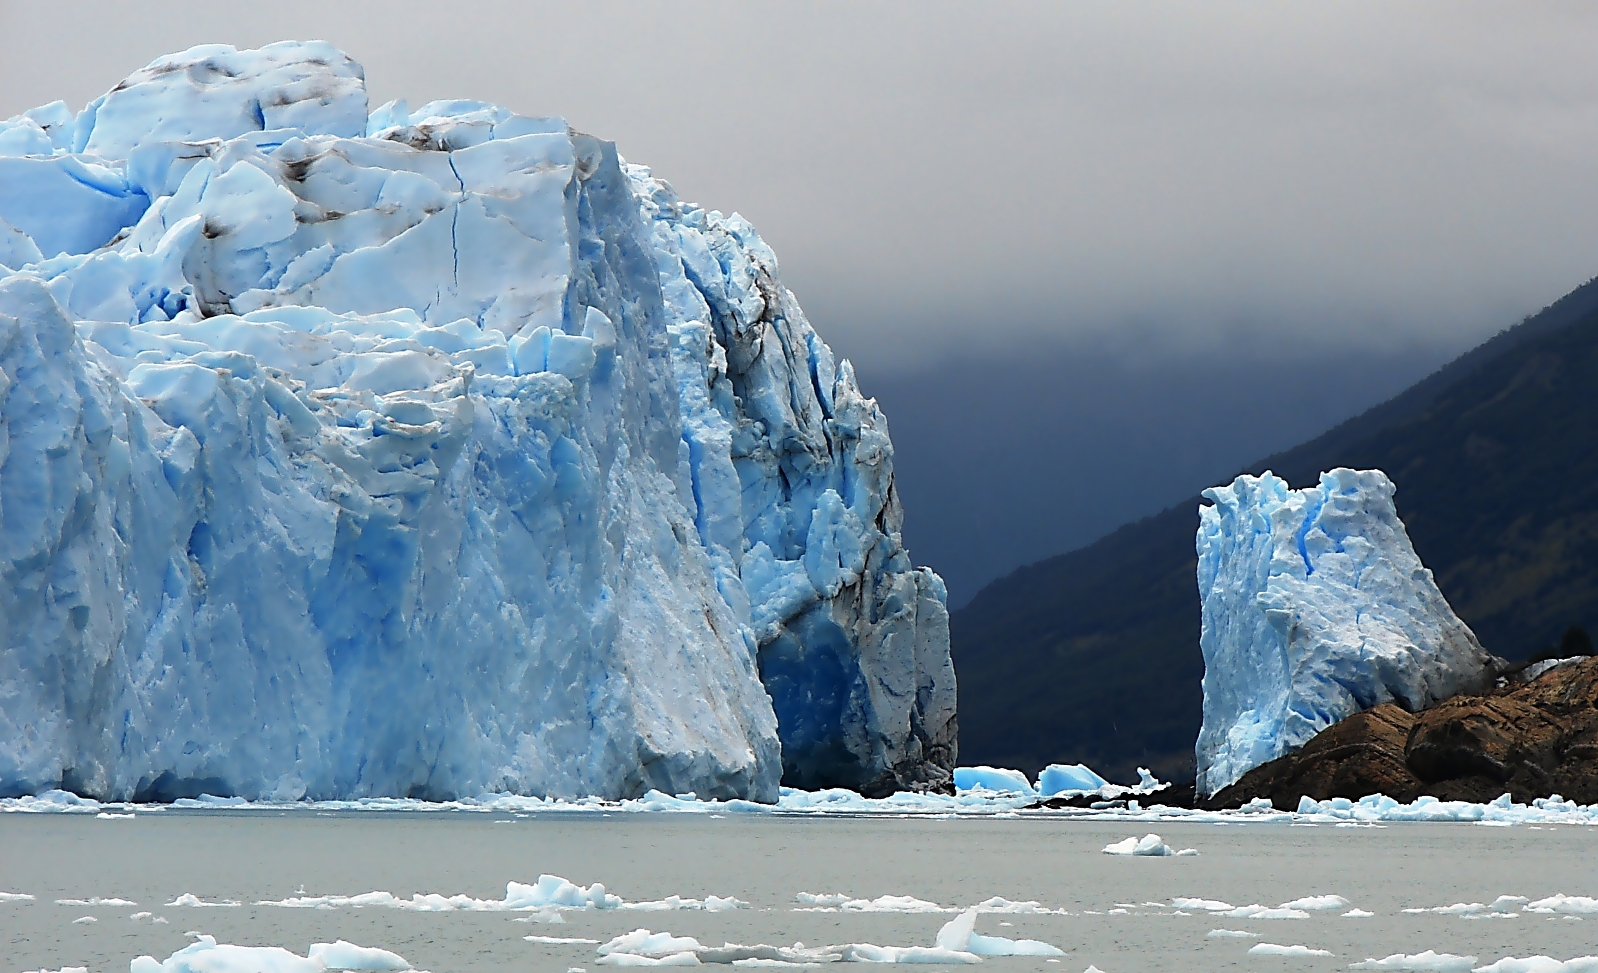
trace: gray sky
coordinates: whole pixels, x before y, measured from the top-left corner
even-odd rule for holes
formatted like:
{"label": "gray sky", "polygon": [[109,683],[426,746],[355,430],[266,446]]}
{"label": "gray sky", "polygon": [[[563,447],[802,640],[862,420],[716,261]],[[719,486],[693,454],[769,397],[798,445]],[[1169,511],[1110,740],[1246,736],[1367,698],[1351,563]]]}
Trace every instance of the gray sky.
{"label": "gray sky", "polygon": [[[1103,415],[1044,381],[1007,421],[1033,424],[1066,452],[1113,427],[1124,451],[1191,405],[1191,398],[1162,398],[1174,373],[1238,374],[1238,360],[1303,371],[1294,387],[1325,401],[1299,424],[1265,436],[1241,421],[1194,445],[1224,472],[1367,405],[1598,272],[1598,5],[1477,3],[726,3],[216,2],[118,4],[0,0],[0,29],[10,42],[0,66],[0,117],[58,97],[77,107],[160,54],[205,41],[250,46],[288,37],[325,37],[365,64],[372,100],[480,97],[527,113],[560,114],[671,180],[686,197],[749,217],[778,252],[787,280],[826,339],[910,409],[927,397],[981,399],[1007,361],[1055,361],[1121,375],[1141,419]],[[1198,487],[1173,468],[1149,472],[1153,494],[1177,499]],[[1051,543],[1081,543],[1130,515],[1111,510]],[[931,429],[898,446],[928,456],[954,447]],[[1029,516],[1081,500],[1041,484]],[[1007,549],[992,556],[997,566],[1042,555]],[[961,487],[939,518],[959,516]],[[1083,460],[1114,462],[1115,452],[1087,451]],[[942,543],[928,530],[918,556]]]}

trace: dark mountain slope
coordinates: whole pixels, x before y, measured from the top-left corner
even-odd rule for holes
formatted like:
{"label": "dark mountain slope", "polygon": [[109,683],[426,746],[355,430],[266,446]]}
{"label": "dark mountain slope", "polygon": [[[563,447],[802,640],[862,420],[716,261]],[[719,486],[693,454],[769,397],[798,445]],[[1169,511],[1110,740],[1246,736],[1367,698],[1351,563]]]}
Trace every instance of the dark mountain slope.
{"label": "dark mountain slope", "polygon": [[[1340,466],[1384,468],[1398,485],[1397,505],[1420,557],[1435,573],[1442,591],[1491,652],[1516,660],[1557,639],[1567,625],[1598,623],[1598,282],[1596,278],[1538,314],[1472,350],[1398,396],[1308,442],[1249,466],[1249,473],[1272,469],[1298,487],[1314,482],[1322,470]],[[960,762],[1001,764],[1035,771],[1046,763],[1083,761],[1114,778],[1132,779],[1139,764],[1168,779],[1190,780],[1201,704],[1194,538],[1199,497],[1111,533],[1088,547],[1020,569],[987,587],[951,620],[959,684]]]}

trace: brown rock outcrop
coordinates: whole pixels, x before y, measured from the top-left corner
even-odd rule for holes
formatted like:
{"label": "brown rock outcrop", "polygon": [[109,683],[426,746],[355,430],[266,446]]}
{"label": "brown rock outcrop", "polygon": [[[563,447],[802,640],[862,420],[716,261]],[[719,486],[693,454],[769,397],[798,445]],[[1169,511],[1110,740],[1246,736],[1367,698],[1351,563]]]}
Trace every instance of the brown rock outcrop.
{"label": "brown rock outcrop", "polygon": [[1556,794],[1583,803],[1598,803],[1598,657],[1560,666],[1528,683],[1513,685],[1484,696],[1455,696],[1415,715],[1389,703],[1354,715],[1324,730],[1298,751],[1257,767],[1203,803],[1207,807],[1235,807],[1262,796],[1279,808],[1294,809],[1303,795],[1322,800],[1332,797],[1360,798],[1378,792],[1405,803],[1425,794],[1448,800],[1491,801],[1506,792],[1519,802]]}

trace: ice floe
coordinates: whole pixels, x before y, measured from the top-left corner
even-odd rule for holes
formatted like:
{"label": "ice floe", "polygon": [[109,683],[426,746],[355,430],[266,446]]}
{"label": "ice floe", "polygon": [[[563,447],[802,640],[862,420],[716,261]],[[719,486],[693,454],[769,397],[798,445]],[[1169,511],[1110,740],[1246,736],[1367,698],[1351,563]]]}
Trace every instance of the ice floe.
{"label": "ice floe", "polygon": [[168,907],[221,908],[232,908],[241,906],[242,902],[230,900],[216,901],[207,901],[200,898],[191,893],[183,893],[170,902],[164,904]]}
{"label": "ice floe", "polygon": [[1561,961],[1545,955],[1538,955],[1524,958],[1507,957],[1487,966],[1476,968],[1475,973],[1593,973],[1598,970],[1598,956],[1584,956]]}
{"label": "ice floe", "polygon": [[1309,919],[1309,913],[1303,910],[1281,906],[1272,908],[1257,904],[1239,907],[1217,914],[1226,918],[1247,919]]}
{"label": "ice floe", "polygon": [[1475,966],[1478,957],[1435,952],[1429,949],[1417,954],[1392,954],[1381,959],[1369,958],[1360,963],[1350,964],[1350,969],[1384,971],[1412,971],[1416,973],[1469,973]]}
{"label": "ice floe", "polygon": [[707,964],[728,964],[742,966],[800,966],[840,962],[947,965],[980,963],[984,956],[1056,957],[1066,955],[1054,945],[1035,940],[985,936],[974,932],[979,910],[973,906],[943,925],[933,945],[886,946],[862,942],[809,948],[798,942],[791,946],[724,944],[718,947],[702,945],[697,939],[639,928],[596,947],[599,964],[613,966],[683,966]]}
{"label": "ice floe", "polygon": [[1261,934],[1244,930],[1235,930],[1218,928],[1211,930],[1206,934],[1208,938],[1258,938]]}
{"label": "ice floe", "polygon": [[872,899],[854,898],[842,893],[818,893],[800,892],[795,896],[801,907],[794,911],[843,912],[926,913],[952,912],[957,910],[908,895],[885,895]]}
{"label": "ice floe", "polygon": [[1334,911],[1347,908],[1350,904],[1349,900],[1339,895],[1328,894],[1326,895],[1315,895],[1302,897],[1282,904],[1281,908],[1314,911]]}
{"label": "ice floe", "polygon": [[533,884],[508,881],[503,899],[480,899],[464,894],[445,896],[435,893],[415,893],[407,900],[385,891],[373,891],[352,896],[334,895],[300,895],[278,900],[260,900],[256,905],[287,908],[330,910],[340,908],[380,907],[420,912],[447,912],[451,911],[496,912],[571,909],[654,911],[696,910],[716,912],[748,907],[748,903],[733,897],[707,896],[703,900],[672,895],[664,899],[629,902],[607,891],[602,882],[583,887],[558,876],[544,874]]}
{"label": "ice floe", "polygon": [[1119,856],[1154,857],[1195,856],[1199,853],[1194,849],[1174,850],[1161,839],[1159,835],[1150,833],[1141,838],[1129,837],[1122,841],[1106,845],[1102,853]]}
{"label": "ice floe", "polygon": [[107,907],[132,907],[137,906],[138,902],[112,897],[103,898],[97,896],[85,899],[75,899],[71,898],[55,900],[55,904],[72,906]]}
{"label": "ice floe", "polygon": [[5,891],[0,891],[0,902],[31,902],[35,900],[35,896],[31,894]]}
{"label": "ice floe", "polygon": [[130,973],[326,973],[330,971],[358,971],[362,973],[388,973],[412,970],[411,965],[397,954],[379,948],[358,946],[341,940],[331,944],[320,943],[311,945],[305,957],[279,947],[245,946],[219,943],[210,935],[193,933],[196,942],[172,954],[163,962],[145,954],[131,961],[129,967]]}
{"label": "ice floe", "polygon": [[1248,951],[1249,955],[1265,955],[1295,958],[1322,957],[1329,957],[1335,955],[1328,950],[1312,948],[1297,944],[1291,945],[1282,945],[1270,943],[1259,943],[1252,946]]}

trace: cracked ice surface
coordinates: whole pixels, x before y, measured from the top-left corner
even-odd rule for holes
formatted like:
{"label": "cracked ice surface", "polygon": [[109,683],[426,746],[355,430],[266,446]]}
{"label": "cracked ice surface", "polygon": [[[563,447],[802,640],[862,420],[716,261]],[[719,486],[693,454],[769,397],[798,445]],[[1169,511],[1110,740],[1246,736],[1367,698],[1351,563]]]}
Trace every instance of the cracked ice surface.
{"label": "cracked ice surface", "polygon": [[1398,702],[1412,710],[1487,683],[1491,659],[1465,624],[1457,618],[1414,551],[1393,504],[1394,486],[1383,472],[1339,469],[1323,473],[1317,486],[1295,491],[1275,475],[1240,476],[1230,485],[1204,491],[1212,505],[1200,507],[1197,578],[1202,605],[1201,648],[1205,661],[1203,722],[1196,747],[1199,791],[1211,795],[1250,769],[1300,747],[1321,730],[1343,718],[1383,702]]}
{"label": "cracked ice surface", "polygon": [[880,792],[947,781],[954,761],[954,691],[942,582],[903,551],[886,420],[805,320],[765,244],[743,219],[693,207],[601,140],[480,102],[390,103],[368,113],[362,68],[328,44],[286,42],[252,52],[211,45],[159,59],[74,116],[59,102],[0,123],[0,697],[0,797],[64,787],[113,801],[227,794],[257,800],[472,796],[491,791],[562,798],[670,793],[776,801],[779,779]]}

